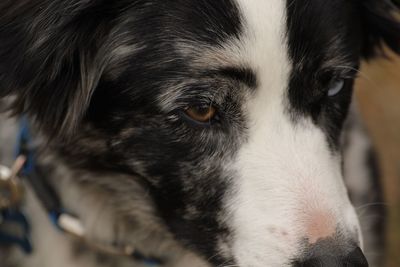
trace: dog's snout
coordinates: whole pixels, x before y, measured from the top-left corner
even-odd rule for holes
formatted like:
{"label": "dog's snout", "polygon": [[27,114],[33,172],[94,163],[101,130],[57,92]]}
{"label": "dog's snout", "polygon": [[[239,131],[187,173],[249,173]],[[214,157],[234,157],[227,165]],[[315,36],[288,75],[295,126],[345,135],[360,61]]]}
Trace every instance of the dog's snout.
{"label": "dog's snout", "polygon": [[336,226],[337,228],[335,217],[331,213],[323,212],[311,212],[308,217],[307,228],[307,238],[311,244],[315,244],[318,240],[333,237],[336,231]]}
{"label": "dog's snout", "polygon": [[314,253],[307,259],[303,261],[296,261],[293,267],[369,267],[368,263],[363,253],[359,247],[351,250],[350,253],[339,253],[334,249],[330,251],[327,251],[326,248],[322,249],[314,249],[319,253]]}

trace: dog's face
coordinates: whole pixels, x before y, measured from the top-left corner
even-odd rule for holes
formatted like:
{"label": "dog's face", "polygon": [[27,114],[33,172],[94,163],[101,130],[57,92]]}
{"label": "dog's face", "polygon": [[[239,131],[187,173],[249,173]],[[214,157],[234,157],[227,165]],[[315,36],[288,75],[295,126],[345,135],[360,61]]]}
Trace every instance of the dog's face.
{"label": "dog's face", "polygon": [[[37,2],[18,0],[14,5],[10,1],[0,4],[6,15],[2,19],[0,54],[1,95],[13,94],[17,96],[15,107],[31,115],[45,132],[56,139],[61,136],[75,143],[64,141],[63,154],[82,165],[96,168],[103,167],[135,174],[148,189],[161,217],[178,240],[218,266],[288,266],[309,256],[316,245],[327,239],[325,248],[344,257],[362,242],[357,218],[342,181],[340,149],[340,133],[351,100],[353,80],[356,75],[360,58],[373,55],[374,46],[385,40],[394,50],[399,42],[399,27],[390,14],[390,5],[384,1],[221,0],[175,1],[156,0],[84,1],[41,1]],[[22,20],[6,26],[5,21],[14,17]],[[14,30],[16,38],[8,38]]]}

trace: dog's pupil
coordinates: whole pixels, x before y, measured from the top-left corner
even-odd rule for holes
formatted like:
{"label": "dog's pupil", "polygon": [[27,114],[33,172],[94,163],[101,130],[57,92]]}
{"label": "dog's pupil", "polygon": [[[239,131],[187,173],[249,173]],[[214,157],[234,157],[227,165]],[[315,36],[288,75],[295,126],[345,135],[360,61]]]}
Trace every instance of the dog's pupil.
{"label": "dog's pupil", "polygon": [[212,109],[209,107],[197,107],[196,106],[195,111],[198,115],[205,116],[206,116],[212,113]]}

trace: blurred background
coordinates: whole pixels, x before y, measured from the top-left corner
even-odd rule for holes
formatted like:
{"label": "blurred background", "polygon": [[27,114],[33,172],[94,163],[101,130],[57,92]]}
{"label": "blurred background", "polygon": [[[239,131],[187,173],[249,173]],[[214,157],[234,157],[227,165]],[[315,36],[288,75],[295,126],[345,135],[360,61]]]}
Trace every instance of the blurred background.
{"label": "blurred background", "polygon": [[396,57],[392,53],[388,52],[389,59],[380,59],[364,63],[356,87],[356,93],[361,111],[365,120],[370,134],[378,154],[382,171],[383,184],[385,192],[385,204],[388,209],[387,228],[388,253],[387,251],[387,267],[400,267],[400,57]]}

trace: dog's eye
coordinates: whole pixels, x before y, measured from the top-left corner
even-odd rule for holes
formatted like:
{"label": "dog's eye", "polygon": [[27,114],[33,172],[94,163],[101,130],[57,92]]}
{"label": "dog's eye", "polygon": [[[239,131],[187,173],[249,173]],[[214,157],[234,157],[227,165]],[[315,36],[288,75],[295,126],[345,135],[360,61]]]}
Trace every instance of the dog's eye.
{"label": "dog's eye", "polygon": [[331,97],[335,96],[336,95],[342,91],[342,90],[345,86],[345,80],[343,79],[338,79],[340,80],[335,80],[330,86],[329,90],[328,91],[328,96]]}
{"label": "dog's eye", "polygon": [[197,122],[203,123],[207,123],[211,121],[215,116],[217,112],[216,108],[210,105],[202,105],[198,106],[192,106],[188,108],[185,110],[185,114],[191,119]]}

